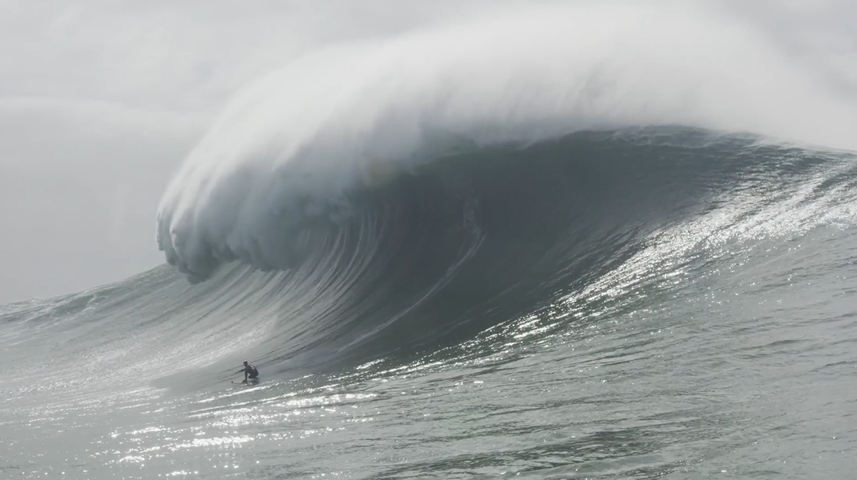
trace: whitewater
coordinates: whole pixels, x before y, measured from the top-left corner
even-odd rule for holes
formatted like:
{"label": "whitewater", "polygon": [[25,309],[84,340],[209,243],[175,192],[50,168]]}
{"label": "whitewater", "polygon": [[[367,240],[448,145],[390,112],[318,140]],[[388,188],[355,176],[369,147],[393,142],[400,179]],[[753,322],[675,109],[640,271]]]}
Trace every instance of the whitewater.
{"label": "whitewater", "polygon": [[[851,478],[857,469],[857,162],[857,73],[824,56],[810,69],[770,36],[712,3],[581,2],[519,6],[380,38],[314,49],[254,82],[231,99],[176,173],[157,207],[156,241],[167,263],[132,277],[74,294],[0,305],[0,478],[444,478],[634,479],[665,478]],[[237,385],[244,360],[259,366],[260,381]]]}

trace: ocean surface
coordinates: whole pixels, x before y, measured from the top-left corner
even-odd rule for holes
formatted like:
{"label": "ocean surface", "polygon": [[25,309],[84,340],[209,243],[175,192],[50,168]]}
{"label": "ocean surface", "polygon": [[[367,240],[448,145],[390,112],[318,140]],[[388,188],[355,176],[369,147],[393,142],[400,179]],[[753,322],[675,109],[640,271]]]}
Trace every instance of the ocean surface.
{"label": "ocean surface", "polygon": [[[854,153],[774,142],[751,136],[680,127],[591,130],[520,144],[471,144],[443,137],[443,154],[400,168],[362,171],[363,182],[323,202],[310,195],[297,198],[300,212],[285,216],[278,210],[219,231],[223,218],[247,218],[247,206],[223,189],[191,192],[209,200],[202,208],[167,194],[160,216],[160,244],[171,263],[118,282],[71,295],[3,305],[0,315],[0,478],[375,479],[429,478],[636,479],[847,479],[857,473],[857,164]],[[256,364],[261,373],[258,383],[236,384],[243,360]],[[244,183],[247,173],[237,169],[218,185]],[[212,211],[232,211],[213,221]]]}

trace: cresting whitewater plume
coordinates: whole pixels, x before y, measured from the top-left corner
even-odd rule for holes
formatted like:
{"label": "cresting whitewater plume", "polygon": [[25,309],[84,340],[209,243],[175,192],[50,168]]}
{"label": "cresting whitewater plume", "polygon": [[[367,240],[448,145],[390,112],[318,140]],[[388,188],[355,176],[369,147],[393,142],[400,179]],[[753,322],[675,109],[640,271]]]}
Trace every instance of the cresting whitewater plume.
{"label": "cresting whitewater plume", "polygon": [[[729,3],[580,2],[521,6],[447,20],[386,36],[311,50],[239,92],[225,108],[173,178],[158,208],[158,243],[170,264],[78,294],[0,305],[0,478],[370,478],[689,479],[706,478],[848,478],[856,471],[857,325],[857,159],[855,86],[842,50],[829,51],[803,28],[804,44],[735,14]],[[259,381],[236,385],[244,359],[259,367]]]}

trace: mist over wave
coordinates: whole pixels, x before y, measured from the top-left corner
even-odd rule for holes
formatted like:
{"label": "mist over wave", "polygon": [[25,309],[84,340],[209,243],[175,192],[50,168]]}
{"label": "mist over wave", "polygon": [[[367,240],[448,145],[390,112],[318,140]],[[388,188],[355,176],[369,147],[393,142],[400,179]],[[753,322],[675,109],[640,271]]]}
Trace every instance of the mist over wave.
{"label": "mist over wave", "polygon": [[717,8],[671,3],[644,5],[623,2],[526,7],[453,22],[393,38],[329,48],[307,54],[249,87],[234,99],[192,153],[165,193],[158,211],[158,241],[168,260],[194,282],[209,278],[223,262],[238,260],[262,269],[290,269],[304,260],[311,239],[340,227],[354,216],[350,193],[379,186],[395,174],[443,156],[505,145],[529,146],[583,130],[609,130],[632,126],[680,124],[720,131],[750,132],[783,140],[839,147],[854,147],[850,127],[857,119],[853,105],[829,94],[822,83],[764,37]]}

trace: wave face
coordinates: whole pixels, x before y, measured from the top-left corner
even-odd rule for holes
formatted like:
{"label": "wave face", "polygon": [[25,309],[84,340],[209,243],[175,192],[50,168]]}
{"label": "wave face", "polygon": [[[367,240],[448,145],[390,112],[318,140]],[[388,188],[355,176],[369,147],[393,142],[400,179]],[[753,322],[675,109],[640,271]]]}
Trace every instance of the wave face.
{"label": "wave face", "polygon": [[[230,306],[218,315],[231,332],[241,331],[240,321],[255,335],[231,346],[235,350],[252,348],[262,366],[289,372],[301,367],[346,368],[379,358],[407,359],[457,345],[503,322],[548,311],[554,316],[583,307],[592,315],[601,295],[651,295],[665,276],[683,278],[691,274],[685,267],[700,258],[716,256],[726,245],[799,234],[821,225],[853,222],[854,176],[846,156],[761,144],[756,139],[683,128],[657,128],[574,134],[558,140],[524,147],[479,148],[433,161],[409,172],[389,173],[382,182],[341,195],[339,217],[305,217],[296,231],[292,223],[266,225],[267,231],[289,232],[289,242],[266,244],[262,238],[251,255],[219,271],[194,294],[196,301]],[[291,266],[266,264],[266,252],[281,252],[284,258],[300,260]],[[227,350],[219,348],[220,361],[236,363]],[[575,306],[576,297],[586,298],[585,307]]]}
{"label": "wave face", "polygon": [[[341,197],[342,213],[335,221],[327,216],[304,218],[296,231],[291,223],[266,225],[267,230],[297,232],[288,244],[259,244],[253,255],[222,267],[201,285],[190,286],[163,267],[112,286],[25,309],[11,318],[30,318],[33,324],[74,318],[83,323],[74,327],[104,333],[96,338],[127,334],[128,324],[114,325],[113,318],[147,316],[147,321],[133,325],[131,338],[158,338],[163,348],[144,356],[132,339],[119,357],[128,357],[139,380],[141,362],[155,379],[161,367],[193,357],[192,365],[229,366],[251,351],[259,364],[275,370],[346,368],[380,358],[408,359],[454,346],[507,321],[541,314],[564,318],[583,308],[590,317],[605,303],[620,311],[626,307],[609,299],[654,295],[666,277],[690,281],[690,265],[702,259],[712,260],[736,245],[788,238],[824,225],[852,225],[857,180],[850,155],[769,145],[747,136],[727,136],[683,127],[581,133],[525,147],[485,147],[446,157],[405,172],[392,173],[370,187],[350,191]],[[264,264],[265,252],[283,252],[285,258],[301,260],[290,266]],[[130,372],[116,368],[117,380]]]}

